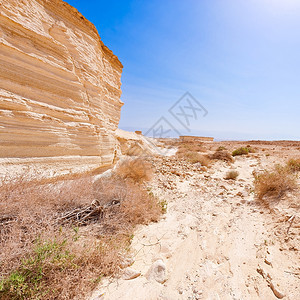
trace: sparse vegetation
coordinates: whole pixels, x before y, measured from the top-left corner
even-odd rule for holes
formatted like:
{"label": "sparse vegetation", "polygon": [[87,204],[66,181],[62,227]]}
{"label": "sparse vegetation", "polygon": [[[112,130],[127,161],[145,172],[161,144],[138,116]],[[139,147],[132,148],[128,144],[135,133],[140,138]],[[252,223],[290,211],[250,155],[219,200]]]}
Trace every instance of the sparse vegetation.
{"label": "sparse vegetation", "polygon": [[159,202],[160,207],[161,205],[161,210],[164,215],[167,211],[167,206],[168,204],[166,200],[163,200]]}
{"label": "sparse vegetation", "polygon": [[239,148],[235,150],[232,152],[232,156],[246,155],[250,153],[249,152],[248,148],[242,147],[240,148]]}
{"label": "sparse vegetation", "polygon": [[198,163],[199,163],[203,166],[209,167],[207,166],[209,166],[211,162],[209,158],[208,157],[197,152],[191,151],[187,152],[185,152],[185,153],[181,155],[181,159],[182,158],[189,162],[193,164]]}
{"label": "sparse vegetation", "polygon": [[265,197],[269,197],[272,196],[278,198],[282,197],[287,191],[291,191],[297,188],[296,177],[290,173],[288,169],[282,166],[278,165],[271,171],[266,170],[262,173],[258,174],[254,174],[255,178],[254,184],[257,197],[261,200]]}
{"label": "sparse vegetation", "polygon": [[212,157],[210,158],[217,160],[221,160],[229,162],[233,162],[234,160],[232,156],[228,151],[224,150],[218,150],[210,156]]}
{"label": "sparse vegetation", "polygon": [[178,142],[178,147],[177,154],[176,152],[177,157],[181,158],[185,156],[187,152],[204,152],[207,150],[203,147],[203,143],[199,142]]}
{"label": "sparse vegetation", "polygon": [[287,164],[288,169],[292,172],[300,172],[300,159],[290,159]]}
{"label": "sparse vegetation", "polygon": [[228,180],[237,180],[235,179],[239,176],[239,172],[237,171],[231,170],[233,171],[228,171],[226,174],[225,179]]}
{"label": "sparse vegetation", "polygon": [[[126,176],[123,178],[119,177],[101,178],[94,183],[91,177],[80,178],[49,183],[31,182],[24,176],[15,180],[6,180],[2,182],[0,189],[0,299],[73,299],[79,296],[83,297],[97,285],[103,276],[116,275],[119,271],[123,253],[126,256],[136,224],[145,224],[158,221],[161,214],[166,208],[166,203],[160,201]],[[91,218],[84,219],[88,214],[78,214],[78,218],[64,218],[71,212],[78,211],[83,212],[86,207],[90,207],[91,203],[98,208],[98,213],[93,214]]]}
{"label": "sparse vegetation", "polygon": [[237,149],[232,152],[232,156],[247,155],[250,153],[254,153],[256,152],[255,149],[252,148],[248,146],[246,147],[241,147]]}
{"label": "sparse vegetation", "polygon": [[180,142],[178,146],[178,150],[176,154],[177,158],[183,159],[193,164],[198,163],[202,163],[200,164],[207,167],[210,166],[211,162],[210,158],[206,155],[201,154],[198,152],[204,152],[207,150],[203,147],[203,143],[199,142]]}
{"label": "sparse vegetation", "polygon": [[227,148],[223,146],[219,146],[216,150],[217,151],[222,151],[227,150]]}
{"label": "sparse vegetation", "polygon": [[140,182],[147,181],[151,179],[153,175],[153,171],[151,163],[148,162],[142,158],[137,158],[135,159],[126,159],[120,162],[115,171],[117,175],[124,179],[130,179],[134,181],[135,182]]}

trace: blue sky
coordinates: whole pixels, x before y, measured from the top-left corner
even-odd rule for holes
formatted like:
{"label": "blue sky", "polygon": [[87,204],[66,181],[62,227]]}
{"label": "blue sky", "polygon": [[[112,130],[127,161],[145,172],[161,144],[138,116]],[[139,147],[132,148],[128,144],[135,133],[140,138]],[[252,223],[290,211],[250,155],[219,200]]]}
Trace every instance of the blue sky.
{"label": "blue sky", "polygon": [[[182,134],[207,135],[220,139],[300,139],[300,1],[296,0],[162,0],[125,0],[115,1],[87,0],[81,1],[67,0],[96,26],[103,41],[119,58],[124,66],[122,78],[122,100],[125,104],[122,109],[119,128],[129,130],[147,130],[162,116]],[[187,91],[209,112],[205,117],[198,116],[197,120],[191,120],[187,131],[167,110]]]}

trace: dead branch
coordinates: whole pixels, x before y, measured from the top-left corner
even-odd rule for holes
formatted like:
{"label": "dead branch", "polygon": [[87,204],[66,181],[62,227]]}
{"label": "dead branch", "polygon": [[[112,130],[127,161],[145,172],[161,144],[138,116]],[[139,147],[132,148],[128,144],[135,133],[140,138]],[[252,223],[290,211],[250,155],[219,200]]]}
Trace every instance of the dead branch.
{"label": "dead branch", "polygon": [[294,220],[295,220],[295,215],[294,215],[287,221],[291,223],[290,224],[287,230],[287,234],[288,234],[290,229],[292,225]]}
{"label": "dead branch", "polygon": [[98,201],[94,200],[91,204],[83,207],[76,208],[66,212],[62,213],[57,219],[58,223],[63,224],[69,223],[74,224],[78,226],[84,226],[93,223],[102,219],[105,213],[110,207],[119,205],[121,201],[118,199],[113,199],[113,200],[105,205],[100,205]]}

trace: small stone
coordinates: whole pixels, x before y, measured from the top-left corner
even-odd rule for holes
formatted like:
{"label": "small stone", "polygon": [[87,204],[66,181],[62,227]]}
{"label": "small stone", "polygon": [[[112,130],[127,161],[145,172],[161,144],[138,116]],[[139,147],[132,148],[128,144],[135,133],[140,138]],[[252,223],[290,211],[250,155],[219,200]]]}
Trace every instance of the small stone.
{"label": "small stone", "polygon": [[271,260],[270,255],[266,255],[264,262],[268,265],[272,266],[272,264]]}
{"label": "small stone", "polygon": [[123,259],[120,265],[121,268],[123,269],[130,266],[134,263],[134,259],[131,257],[127,257]]}
{"label": "small stone", "polygon": [[149,280],[155,280],[158,282],[163,284],[167,279],[166,274],[166,266],[164,262],[160,259],[156,261],[155,261],[150,268],[146,274],[146,278]]}
{"label": "small stone", "polygon": [[131,280],[136,278],[140,276],[141,274],[142,273],[133,269],[134,268],[127,267],[126,270],[125,268],[122,276],[122,279],[127,280]]}
{"label": "small stone", "polygon": [[276,288],[272,282],[270,282],[270,284],[269,284],[271,289],[276,297],[279,299],[281,299],[285,297],[285,295],[280,291],[279,291],[277,287]]}

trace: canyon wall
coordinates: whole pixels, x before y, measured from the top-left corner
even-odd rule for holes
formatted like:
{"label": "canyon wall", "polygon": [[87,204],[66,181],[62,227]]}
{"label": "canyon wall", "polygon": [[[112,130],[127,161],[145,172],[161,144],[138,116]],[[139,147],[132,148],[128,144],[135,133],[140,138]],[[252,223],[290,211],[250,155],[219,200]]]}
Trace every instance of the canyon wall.
{"label": "canyon wall", "polygon": [[2,166],[6,165],[7,169],[11,166],[22,165],[45,166],[52,170],[77,172],[111,165],[115,157],[117,141],[114,134],[118,126],[122,104],[120,100],[122,65],[116,56],[102,42],[95,27],[74,8],[61,0],[1,0],[0,7],[0,157]]}

